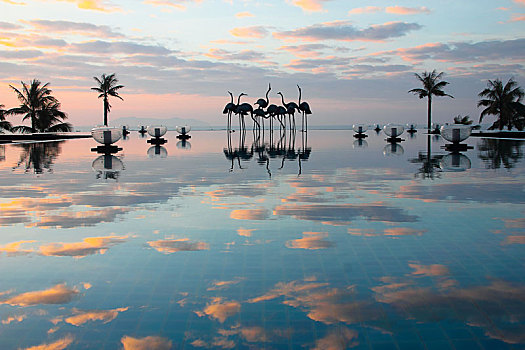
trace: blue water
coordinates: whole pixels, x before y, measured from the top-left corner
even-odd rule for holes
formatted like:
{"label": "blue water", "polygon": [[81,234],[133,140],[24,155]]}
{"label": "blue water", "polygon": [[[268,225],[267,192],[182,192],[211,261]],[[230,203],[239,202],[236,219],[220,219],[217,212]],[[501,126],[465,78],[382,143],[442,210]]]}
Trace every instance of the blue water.
{"label": "blue water", "polygon": [[0,348],[77,349],[190,349],[194,348],[345,349],[525,349],[525,171],[522,141],[469,138],[466,143],[474,148],[453,156],[443,149],[444,139],[419,133],[394,146],[386,143],[384,134],[372,133],[360,144],[349,130],[327,131],[318,130],[281,137],[276,130],[271,140],[268,132],[255,143],[253,134],[233,133],[229,141],[225,131],[195,131],[185,145],[168,132],[168,144],[156,149],[134,133],[117,144],[124,150],[106,158],[91,151],[96,141],[82,139],[51,143],[0,146],[0,322]]}

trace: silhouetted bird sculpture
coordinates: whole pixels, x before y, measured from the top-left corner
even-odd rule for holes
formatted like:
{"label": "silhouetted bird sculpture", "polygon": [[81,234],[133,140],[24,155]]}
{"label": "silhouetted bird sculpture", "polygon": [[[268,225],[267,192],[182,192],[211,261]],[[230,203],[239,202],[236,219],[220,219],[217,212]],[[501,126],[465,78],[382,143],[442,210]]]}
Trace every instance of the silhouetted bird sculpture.
{"label": "silhouetted bird sculpture", "polygon": [[237,113],[241,116],[243,120],[242,125],[243,123],[243,129],[245,129],[244,116],[250,114],[251,117],[254,122],[254,128],[256,127],[255,126],[259,127],[259,124],[255,119],[253,115],[253,109],[252,105],[248,103],[244,103],[240,104],[240,97],[243,96],[247,96],[247,94],[243,93],[242,92],[239,96],[238,103],[236,110],[236,114]]}
{"label": "silhouetted bird sculpture", "polygon": [[299,85],[297,85],[297,86],[299,90],[299,109],[302,113],[303,130],[301,131],[307,131],[307,115],[313,114],[312,113],[309,104],[305,101],[301,102],[302,93],[301,89]]}
{"label": "silhouetted bird sculpture", "polygon": [[231,129],[231,117],[236,107],[236,106],[234,103],[234,99],[233,95],[229,90],[228,92],[231,97],[231,102],[228,103],[225,107],[223,111],[223,114],[227,114],[228,121],[227,124],[227,130],[230,131]]}
{"label": "silhouetted bird sculpture", "polygon": [[260,107],[258,108],[262,108],[262,109],[266,108],[269,104],[269,93],[271,90],[271,86],[270,83],[267,91],[266,94],[266,100],[261,98],[262,99],[258,99],[257,102],[254,103]]}
{"label": "silhouetted bird sculpture", "polygon": [[282,101],[282,105],[284,106],[286,110],[285,114],[288,114],[289,118],[290,129],[295,127],[295,119],[292,124],[292,116],[294,116],[295,110],[299,110],[299,107],[294,101],[286,103],[283,96],[282,92],[278,92],[278,93],[281,97]]}

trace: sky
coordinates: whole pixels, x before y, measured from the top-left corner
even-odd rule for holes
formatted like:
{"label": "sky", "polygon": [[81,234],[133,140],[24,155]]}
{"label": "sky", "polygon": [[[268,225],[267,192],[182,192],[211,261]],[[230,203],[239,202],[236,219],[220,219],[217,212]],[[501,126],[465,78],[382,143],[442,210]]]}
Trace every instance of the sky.
{"label": "sky", "polygon": [[126,117],[167,118],[173,117],[197,119],[212,125],[227,124],[221,110],[229,100],[228,92],[249,94],[240,102],[254,102],[265,95],[269,82],[272,87],[270,103],[280,103],[279,90],[284,94],[286,101],[298,99],[297,83],[301,86],[304,100],[308,101],[314,114],[309,119],[310,125],[350,125],[356,123],[426,123],[426,101],[406,92],[420,86],[413,73],[435,70],[444,72],[444,79],[450,83],[445,90],[455,98],[435,98],[433,105],[434,120],[439,123],[450,122],[460,113],[478,121],[477,95],[486,85],[488,80],[514,78],[521,86],[525,86],[525,0],[408,1],[336,0],[0,0],[0,103],[11,109],[19,103],[9,85],[19,86],[34,79],[48,83],[74,126],[93,125],[102,123],[104,104],[90,88],[95,86],[94,76],[115,73],[124,88],[119,91],[124,101],[113,100],[109,120]]}

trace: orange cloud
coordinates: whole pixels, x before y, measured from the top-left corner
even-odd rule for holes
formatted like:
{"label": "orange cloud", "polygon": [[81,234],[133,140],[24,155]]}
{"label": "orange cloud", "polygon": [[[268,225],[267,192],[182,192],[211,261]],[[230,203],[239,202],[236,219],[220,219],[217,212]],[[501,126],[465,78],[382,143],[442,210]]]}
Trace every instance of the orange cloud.
{"label": "orange cloud", "polygon": [[303,232],[303,238],[298,239],[289,241],[286,242],[286,247],[294,249],[306,249],[311,250],[324,249],[329,248],[334,246],[334,243],[329,241],[324,240],[324,238],[328,237],[328,233],[322,232]]}
{"label": "orange cloud", "polygon": [[209,244],[205,242],[192,242],[187,238],[182,239],[164,240],[153,241],[149,241],[148,244],[153,248],[160,252],[165,254],[169,254],[182,251],[192,251],[209,250]]}
{"label": "orange cloud", "polygon": [[525,0],[513,0],[514,2],[515,3],[519,5],[525,6]]}
{"label": "orange cloud", "polygon": [[26,350],[63,350],[65,349],[74,342],[74,338],[72,335],[68,335],[54,342],[30,347],[23,349]]}
{"label": "orange cloud", "polygon": [[328,0],[292,0],[292,4],[295,6],[300,7],[303,11],[308,12],[319,12],[323,11],[322,3]]}
{"label": "orange cloud", "polygon": [[76,309],[72,309],[75,315],[69,317],[64,320],[65,322],[76,326],[80,326],[88,322],[93,321],[101,321],[105,324],[110,322],[114,320],[120,312],[128,311],[128,307],[123,308],[119,308],[111,310],[88,310],[84,311]]}
{"label": "orange cloud", "polygon": [[248,12],[240,12],[236,14],[235,17],[240,18],[250,17],[254,17],[254,15],[252,13]]}
{"label": "orange cloud", "polygon": [[238,210],[233,210],[230,215],[230,218],[238,220],[264,220],[269,218],[269,211],[266,209],[240,209]]}
{"label": "orange cloud", "polygon": [[4,252],[9,256],[19,255],[23,255],[28,254],[34,251],[35,250],[29,249],[21,249],[19,245],[27,243],[33,243],[37,241],[31,240],[24,240],[22,241],[14,242],[10,243],[0,246],[0,252]]}
{"label": "orange cloud", "polygon": [[124,242],[129,236],[107,236],[105,237],[91,237],[85,238],[82,242],[68,243],[53,243],[46,245],[40,246],[40,253],[45,256],[69,256],[79,258],[95,254],[103,254],[112,246]]}
{"label": "orange cloud", "polygon": [[268,33],[268,31],[265,27],[259,26],[254,26],[250,27],[239,27],[233,28],[230,32],[233,36],[247,38],[261,38],[265,37]]}
{"label": "orange cloud", "polygon": [[124,350],[167,350],[172,349],[172,341],[166,338],[158,336],[149,336],[142,338],[135,338],[127,335],[122,337],[121,341]]}
{"label": "orange cloud", "polygon": [[212,302],[207,304],[207,305],[203,311],[197,311],[196,314],[201,317],[206,315],[211,318],[219,320],[222,324],[228,318],[238,313],[241,307],[240,303],[234,301],[230,302],[223,302],[222,298],[214,298]]}
{"label": "orange cloud", "polygon": [[250,237],[252,236],[252,232],[256,230],[254,229],[247,229],[239,228],[237,231],[237,233],[239,236]]}
{"label": "orange cloud", "polygon": [[20,315],[10,316],[6,319],[1,321],[1,323],[6,325],[11,323],[16,322],[18,323],[23,321],[27,316],[28,315],[22,314]]}
{"label": "orange cloud", "polygon": [[58,284],[46,290],[23,293],[0,301],[0,304],[7,304],[13,306],[20,306],[24,307],[42,304],[63,304],[68,303],[80,292],[75,288],[69,288],[64,284]]}
{"label": "orange cloud", "polygon": [[441,276],[448,275],[449,271],[447,267],[443,265],[439,264],[428,265],[412,264],[408,264],[410,268],[411,266],[415,271],[412,272],[412,275],[433,276]]}

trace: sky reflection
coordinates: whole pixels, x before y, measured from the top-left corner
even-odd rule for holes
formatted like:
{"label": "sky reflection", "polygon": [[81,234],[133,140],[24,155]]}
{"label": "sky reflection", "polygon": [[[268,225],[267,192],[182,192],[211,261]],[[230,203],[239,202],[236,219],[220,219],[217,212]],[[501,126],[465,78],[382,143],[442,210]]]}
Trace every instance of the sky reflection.
{"label": "sky reflection", "polygon": [[[66,140],[47,157],[52,146],[25,147],[6,144],[0,172],[5,183],[0,189],[0,272],[4,278],[0,291],[1,349],[47,349],[118,348],[130,349],[219,348],[355,348],[462,347],[507,348],[525,345],[525,280],[522,273],[525,239],[522,144],[511,141],[510,146],[476,139],[467,141],[476,148],[465,152],[471,167],[462,171],[446,171],[442,161],[448,154],[440,148],[444,140],[429,140],[423,135],[403,141],[404,154],[384,156],[384,136],[371,134],[367,139],[368,147],[354,147],[350,131],[310,131],[308,141],[288,135],[285,141],[252,138],[229,140],[223,132],[192,132],[192,148],[179,148],[176,142],[167,142],[165,157],[149,157],[147,141],[133,134],[121,146],[125,149],[114,155],[123,165],[118,177],[98,176],[92,164],[100,155],[90,152],[93,140]],[[32,161],[18,168],[20,158],[33,151]]]}

